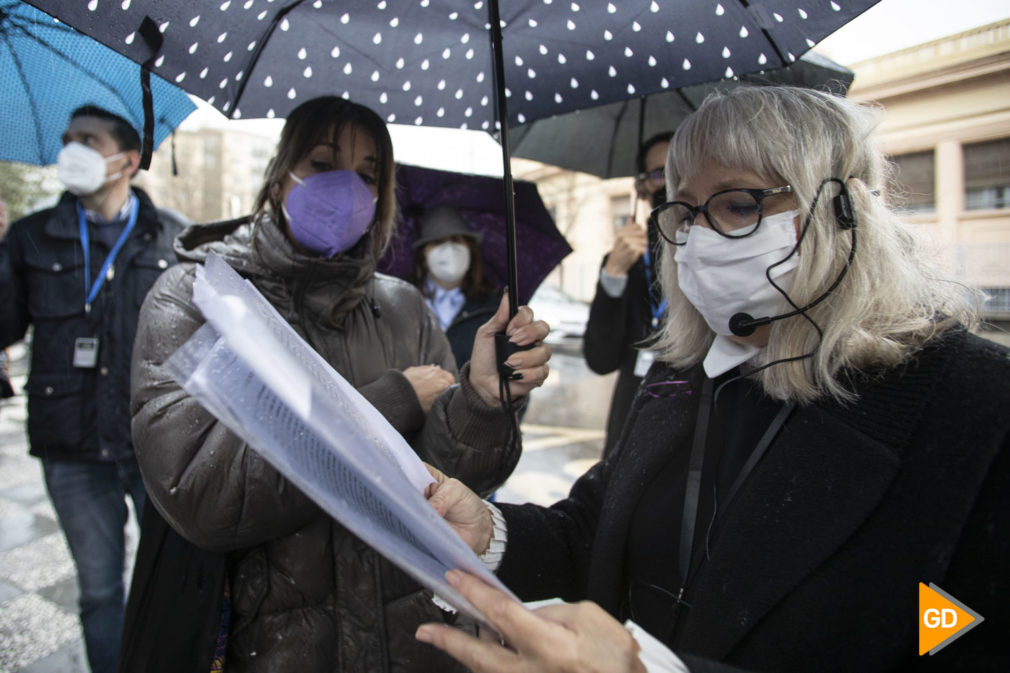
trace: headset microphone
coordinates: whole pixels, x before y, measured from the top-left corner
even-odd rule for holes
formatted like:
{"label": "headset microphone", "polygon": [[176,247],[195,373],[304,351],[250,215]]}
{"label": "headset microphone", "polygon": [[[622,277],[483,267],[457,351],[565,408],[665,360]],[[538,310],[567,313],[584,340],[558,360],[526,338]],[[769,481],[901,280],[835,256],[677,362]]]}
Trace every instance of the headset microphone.
{"label": "headset microphone", "polygon": [[806,305],[795,310],[782,314],[758,318],[753,317],[747,313],[741,312],[734,314],[729,321],[729,328],[733,335],[740,337],[745,337],[753,334],[757,327],[763,326],[775,321],[780,320],[804,313],[818,304],[829,296],[839,284],[849,269],[855,252],[855,231],[852,230],[852,245],[848,259],[835,281],[821,295]]}
{"label": "headset microphone", "polygon": [[768,317],[759,319],[755,319],[750,315],[744,312],[740,312],[733,315],[729,322],[729,329],[735,336],[744,337],[751,335],[755,331],[757,327],[769,324],[774,318]]}
{"label": "headset microphone", "polygon": [[[758,327],[763,326],[775,321],[798,315],[808,310],[823,300],[834,290],[838,283],[837,281],[819,297],[802,308],[783,314],[759,318],[755,318],[745,312],[734,313],[729,322],[729,329],[735,336],[744,337],[751,335]],[[838,279],[838,282],[848,269],[848,263],[843,269]]]}

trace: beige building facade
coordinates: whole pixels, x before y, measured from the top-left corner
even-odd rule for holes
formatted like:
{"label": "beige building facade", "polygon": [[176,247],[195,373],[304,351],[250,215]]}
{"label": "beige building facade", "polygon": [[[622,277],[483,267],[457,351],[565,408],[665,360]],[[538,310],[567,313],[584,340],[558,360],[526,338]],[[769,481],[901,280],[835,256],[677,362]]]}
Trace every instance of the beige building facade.
{"label": "beige building facade", "polygon": [[986,290],[991,297],[985,309],[991,318],[1010,319],[1010,20],[1005,20],[850,66],[857,73],[849,95],[856,100],[878,102],[885,110],[880,132],[884,151],[893,158],[897,171],[890,197],[904,206],[907,221],[933,238],[941,247],[958,279]]}
{"label": "beige building facade", "polygon": [[[896,161],[896,177],[886,195],[905,210],[907,222],[938,243],[956,279],[986,289],[991,298],[985,308],[992,319],[1010,319],[1010,19],[848,66],[856,72],[849,98],[878,104],[884,108],[880,130],[883,150]],[[606,180],[515,158],[512,168],[515,176],[536,181],[544,199],[575,251],[548,280],[574,297],[591,300],[602,256],[611,248],[617,226],[625,221],[633,205],[632,178]],[[646,217],[644,204],[639,206],[640,222]]]}
{"label": "beige building facade", "polygon": [[206,128],[192,131],[175,131],[174,151],[177,174],[173,174],[173,139],[166,139],[153,156],[150,170],[141,173],[136,180],[136,184],[147,191],[158,205],[179,211],[195,222],[208,222],[237,217],[250,213],[267,166],[275,148],[276,140],[259,135],[231,129]]}

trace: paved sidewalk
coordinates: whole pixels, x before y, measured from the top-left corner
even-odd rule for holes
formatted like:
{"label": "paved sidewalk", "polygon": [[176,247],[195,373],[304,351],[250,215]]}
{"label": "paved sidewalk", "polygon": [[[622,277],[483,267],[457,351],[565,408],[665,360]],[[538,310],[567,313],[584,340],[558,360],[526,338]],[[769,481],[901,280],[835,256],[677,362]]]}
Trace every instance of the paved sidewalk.
{"label": "paved sidewalk", "polygon": [[[77,616],[77,589],[74,568],[63,536],[45,490],[40,462],[28,455],[24,429],[26,412],[23,395],[0,402],[0,673],[88,673]],[[21,391],[24,383],[24,345],[10,347],[12,383],[17,391]]]}

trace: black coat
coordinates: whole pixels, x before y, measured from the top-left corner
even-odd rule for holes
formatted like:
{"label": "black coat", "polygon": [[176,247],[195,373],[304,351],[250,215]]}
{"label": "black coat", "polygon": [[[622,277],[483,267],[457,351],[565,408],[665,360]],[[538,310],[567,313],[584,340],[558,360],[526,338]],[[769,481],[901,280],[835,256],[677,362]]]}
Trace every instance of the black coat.
{"label": "black coat", "polygon": [[491,294],[480,298],[467,298],[463,306],[445,331],[459,369],[470,360],[477,329],[490,320],[497,310],[501,298],[496,294]]}
{"label": "black coat", "polygon": [[652,330],[652,316],[648,296],[648,284],[643,260],[639,259],[628,269],[626,286],[622,295],[616,298],[609,296],[598,281],[583,339],[583,355],[591,370],[602,375],[619,370],[608,415],[604,455],[608,455],[616,443],[631,408],[631,404],[642,378],[634,373],[639,351],[637,347],[647,340]]}
{"label": "black coat", "polygon": [[[829,401],[797,408],[720,521],[710,556],[695,573],[684,598],[693,606],[683,613],[668,644],[689,661],[694,671],[725,670],[717,661],[754,671],[1010,671],[1010,653],[1005,642],[1010,626],[1010,354],[1002,347],[957,330],[927,347],[907,365],[858,382],[859,401],[846,407]],[[600,462],[575,484],[568,498],[550,508],[502,505],[510,533],[499,577],[525,601],[559,595],[569,600],[590,598],[621,619],[629,522],[640,495],[670,450],[688,450],[699,396],[655,398],[644,394],[636,398],[626,435],[613,458]],[[932,582],[979,613],[987,620],[935,656],[917,656],[917,586]],[[698,367],[683,375],[657,363],[644,382],[689,378],[696,390],[700,377]]]}
{"label": "black coat", "polygon": [[[29,325],[33,326],[30,373],[25,388],[28,395],[28,433],[33,456],[64,459],[117,460],[132,456],[129,407],[131,355],[140,307],[148,291],[163,270],[176,262],[171,243],[185,223],[179,215],[156,208],[143,190],[133,188],[140,203],[136,225],[114,261],[114,278],[105,281],[89,313],[85,313],[85,281],[76,197],[65,192],[56,206],[15,221],[0,245],[0,348],[23,338]],[[74,342],[77,337],[98,337],[98,365],[93,368],[73,367]],[[88,281],[93,281],[109,251],[101,241],[91,240]]]}

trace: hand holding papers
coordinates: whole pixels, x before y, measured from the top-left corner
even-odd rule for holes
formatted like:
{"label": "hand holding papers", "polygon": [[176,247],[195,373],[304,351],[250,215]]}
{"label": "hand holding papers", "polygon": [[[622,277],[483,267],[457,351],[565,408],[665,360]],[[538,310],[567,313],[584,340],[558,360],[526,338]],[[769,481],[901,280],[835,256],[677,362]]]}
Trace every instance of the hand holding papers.
{"label": "hand holding papers", "polygon": [[251,284],[241,278],[222,260],[212,253],[194,282],[194,301],[208,322],[168,360],[167,366],[182,387],[336,520],[414,578],[468,615],[482,620],[480,613],[443,580],[446,570],[460,568],[509,593],[426,501],[422,492],[432,479],[409,445],[353,387],[308,346]]}

